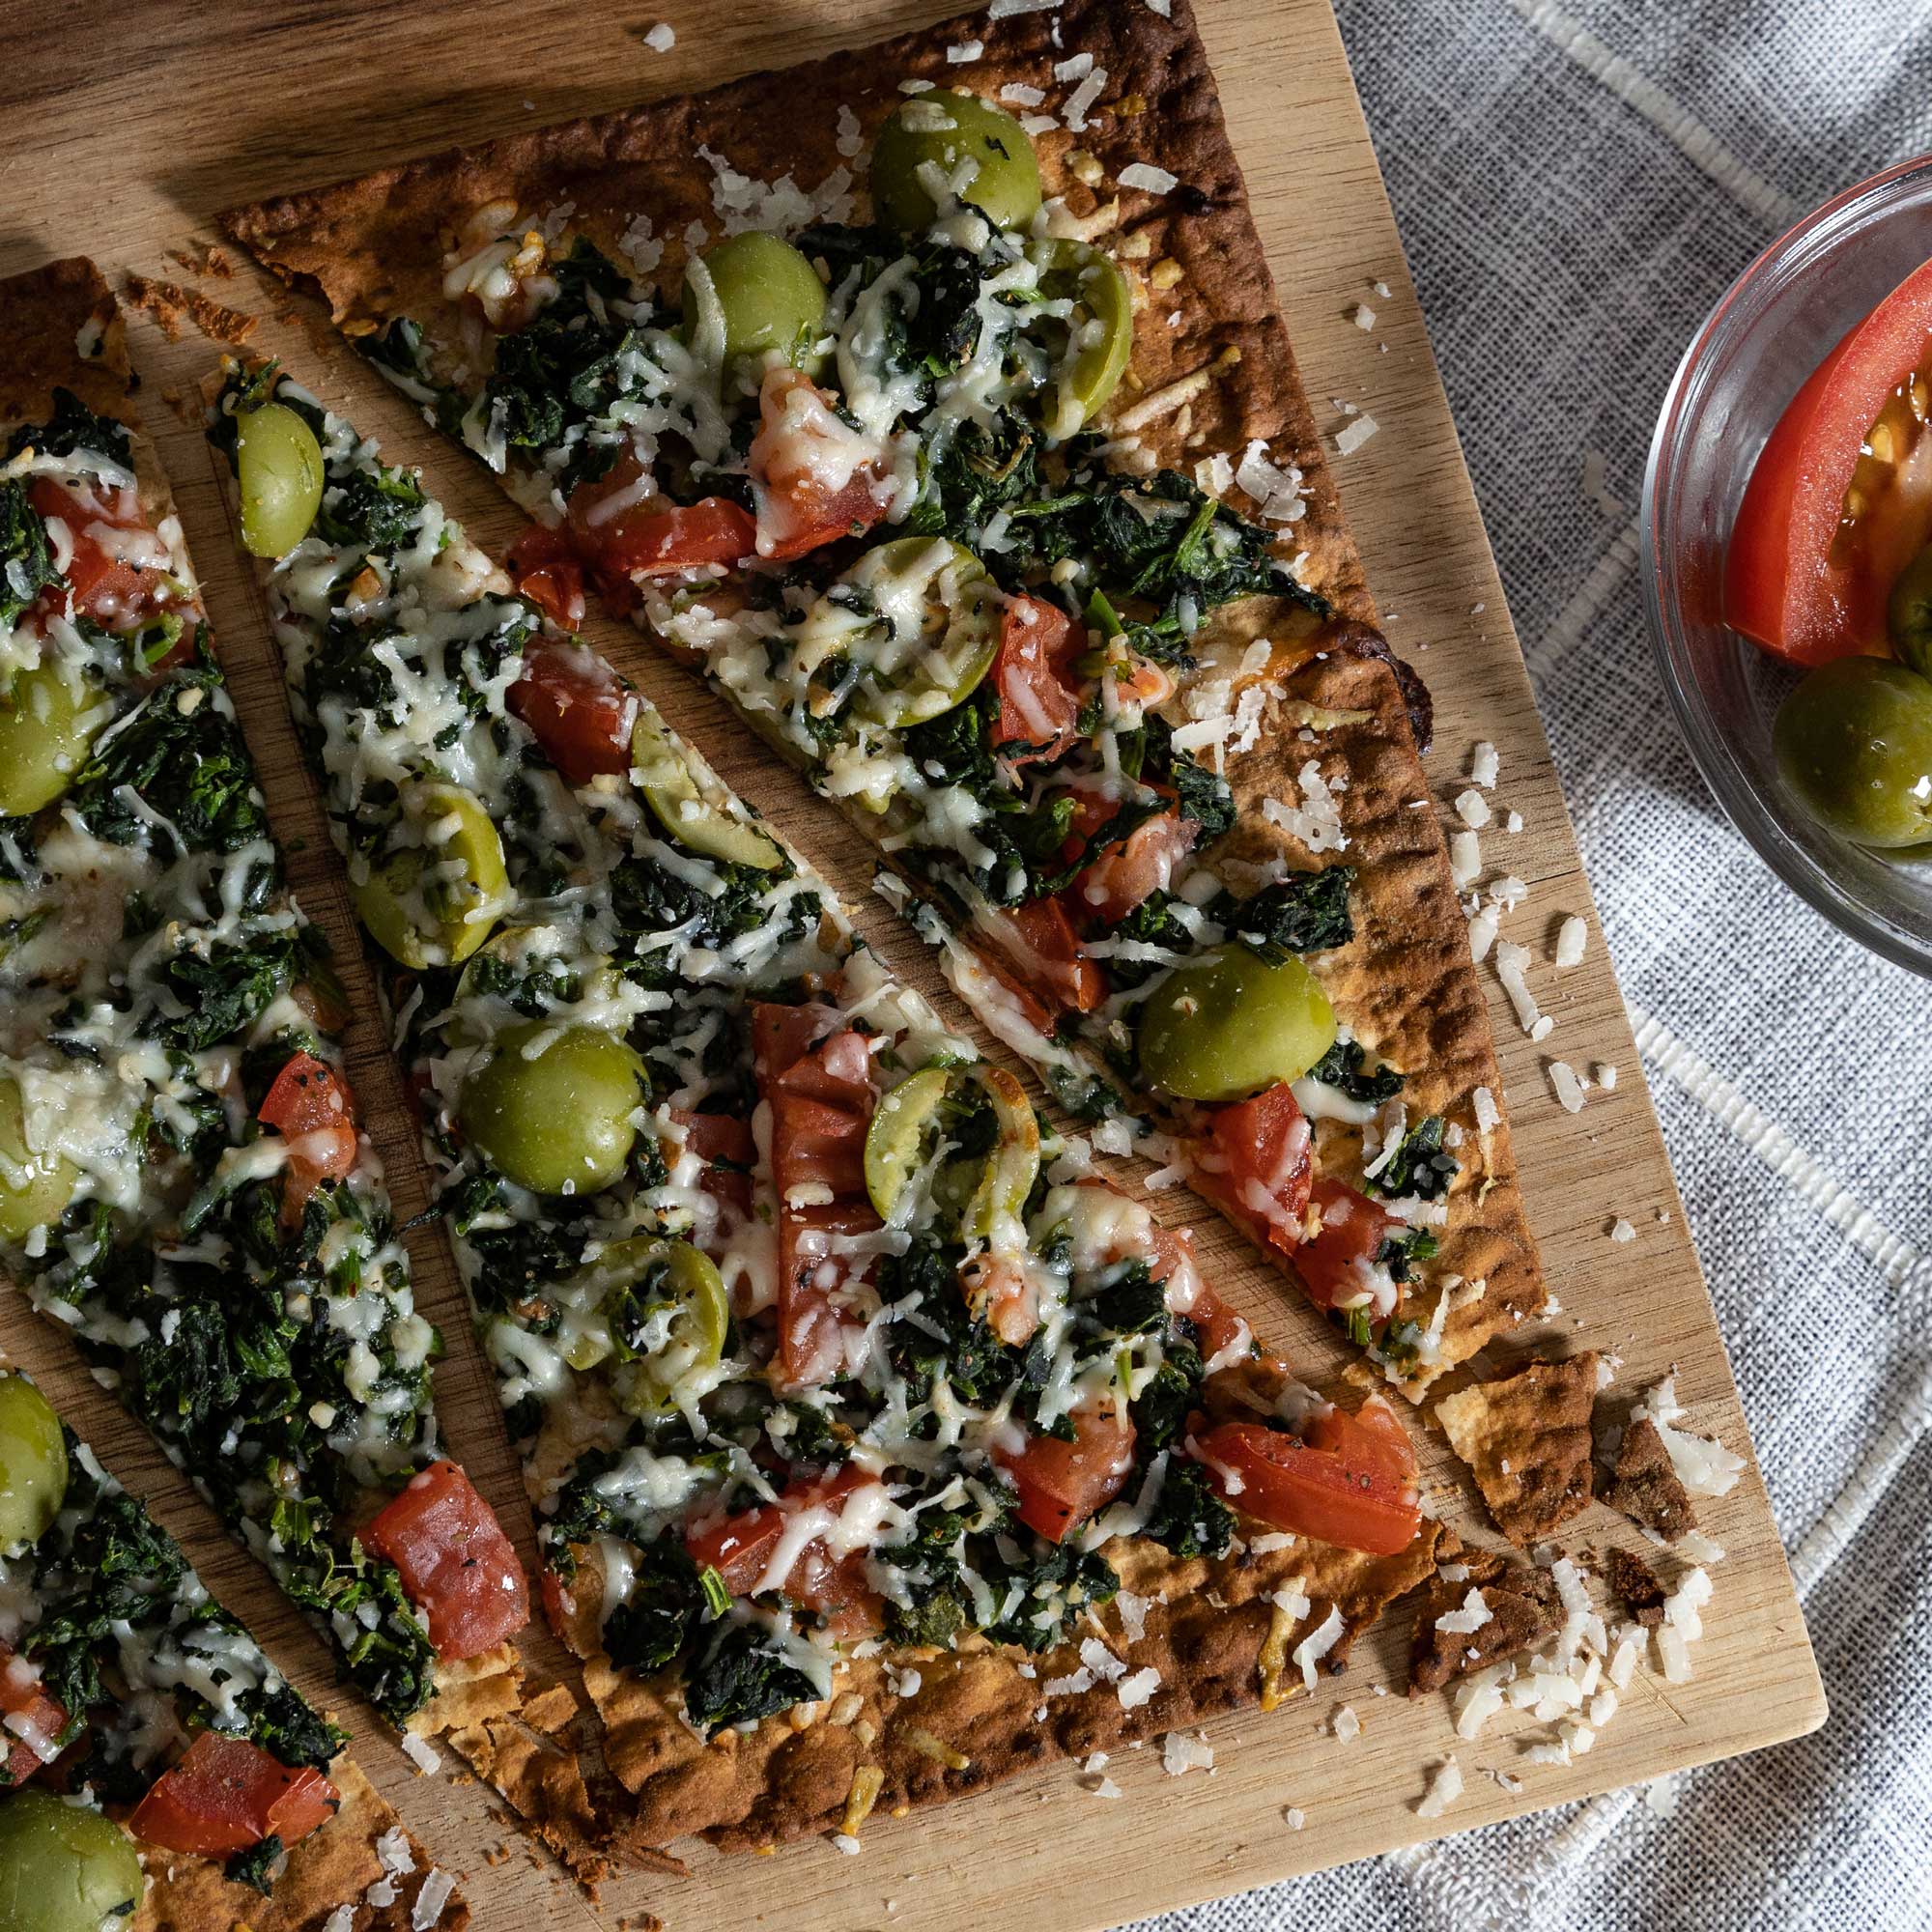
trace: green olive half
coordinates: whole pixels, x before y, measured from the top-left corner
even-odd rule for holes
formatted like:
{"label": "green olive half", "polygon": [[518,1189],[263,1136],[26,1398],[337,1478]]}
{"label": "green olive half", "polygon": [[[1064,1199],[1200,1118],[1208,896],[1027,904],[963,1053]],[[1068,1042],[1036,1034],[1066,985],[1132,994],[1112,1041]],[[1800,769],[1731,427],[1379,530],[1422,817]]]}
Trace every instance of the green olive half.
{"label": "green olive half", "polygon": [[373,937],[401,964],[415,969],[466,960],[489,936],[508,897],[507,870],[501,840],[481,801],[472,793],[452,785],[431,782],[412,786],[404,799],[408,823],[420,841],[404,845],[374,861],[369,879],[354,889],[358,913]]}
{"label": "green olive half", "polygon": [[[864,1158],[867,1190],[876,1211],[889,1222],[916,1179],[924,1178],[940,1209],[956,1214],[960,1231],[969,1239],[985,1239],[1017,1223],[1040,1168],[1038,1123],[1020,1082],[1003,1068],[979,1064],[961,1067],[928,1067],[898,1083],[882,1097],[867,1130]],[[990,1149],[980,1153],[940,1152],[980,1108],[990,1108],[994,1134]]]}
{"label": "green olive half", "polygon": [[1903,665],[1869,657],[1848,657],[1818,667],[1784,699],[1774,725],[1774,748],[1781,773],[1808,810],[1827,828],[1854,841],[1881,848],[1905,847],[1932,839],[1932,681]]}
{"label": "green olive half", "polygon": [[757,828],[702,796],[694,774],[656,716],[647,708],[641,708],[632,736],[632,775],[655,816],[673,839],[702,856],[761,870],[781,868],[785,858],[776,843]]}
{"label": "green olive half", "polygon": [[1045,423],[1048,435],[1060,441],[1074,436],[1106,405],[1125,372],[1131,355],[1133,333],[1131,293],[1124,273],[1110,257],[1084,242],[1063,239],[1037,242],[1029,249],[1038,270],[1040,294],[1048,300],[1070,302],[1072,311],[1062,326],[1052,397]]}
{"label": "green olive half", "polygon": [[94,736],[106,722],[110,709],[101,692],[83,680],[72,683],[54,660],[43,657],[40,665],[18,671],[0,700],[0,815],[26,815],[38,810],[66,792],[87,757]]}
{"label": "green olive half", "polygon": [[0,1075],[0,1239],[22,1242],[38,1228],[55,1224],[71,1203],[81,1179],[80,1170],[65,1156],[30,1151],[27,1145],[24,1101],[18,1083],[10,1076]]}
{"label": "green olive half", "polygon": [[0,1932],[93,1932],[128,1921],[143,1895],[144,1876],[134,1842],[119,1825],[97,1810],[68,1803],[51,1791],[30,1785],[0,1801]]}
{"label": "green olive half", "polygon": [[610,1185],[623,1172],[637,1134],[632,1116],[646,1095],[646,1072],[639,1056],[619,1038],[599,1028],[534,1021],[508,1028],[497,1039],[492,1057],[467,1078],[459,1098],[458,1116],[466,1138],[513,1182],[543,1195],[587,1195]]}
{"label": "green olive half", "polygon": [[1041,205],[1040,178],[1033,141],[1013,117],[971,93],[936,90],[905,99],[882,127],[875,142],[870,168],[870,185],[875,213],[880,221],[905,234],[922,233],[935,221],[939,210],[923,170],[935,168],[961,201],[980,211],[997,228],[1015,229],[1027,227]]}
{"label": "green olive half", "polygon": [[1911,669],[1932,677],[1932,544],[1918,554],[1896,580],[1888,602],[1887,620],[1888,638],[1894,655]]}
{"label": "green olive half", "polygon": [[322,452],[313,431],[300,415],[283,404],[271,403],[236,416],[236,464],[243,545],[254,556],[272,558],[286,554],[306,537],[320,506],[326,474]]}
{"label": "green olive half", "polygon": [[718,1269],[709,1258],[688,1241],[638,1237],[611,1244],[579,1277],[596,1296],[605,1352],[620,1362],[616,1389],[623,1407],[641,1418],[664,1413],[674,1407],[679,1391],[717,1367],[723,1355],[729,1326],[729,1299]]}
{"label": "green olive half", "polygon": [[1159,1089],[1179,1097],[1212,1103],[1236,1101],[1302,1076],[1328,1050],[1336,1036],[1336,1019],[1321,986],[1303,960],[1293,953],[1268,959],[1238,943],[1179,967],[1158,985],[1142,1009],[1137,1029],[1142,1072]]}
{"label": "green olive half", "polygon": [[18,1373],[0,1373],[0,1551],[13,1551],[37,1542],[57,1517],[67,1490],[69,1462],[62,1426],[50,1405],[35,1386]]}
{"label": "green olive half", "polygon": [[[826,290],[809,260],[795,247],[776,235],[747,230],[721,242],[701,257],[722,313],[725,357],[761,356],[774,349],[799,367],[825,327]],[[689,274],[682,290],[682,311],[687,332],[697,327],[701,303]]]}

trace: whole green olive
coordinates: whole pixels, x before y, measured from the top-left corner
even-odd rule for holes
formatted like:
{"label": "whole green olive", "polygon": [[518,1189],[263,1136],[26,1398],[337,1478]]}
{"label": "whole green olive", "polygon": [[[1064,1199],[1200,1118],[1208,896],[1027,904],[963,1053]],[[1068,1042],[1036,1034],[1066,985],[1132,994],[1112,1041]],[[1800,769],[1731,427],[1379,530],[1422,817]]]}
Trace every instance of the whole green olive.
{"label": "whole green olive", "polygon": [[81,1178],[78,1168],[65,1156],[28,1150],[23,1096],[15,1079],[0,1074],[0,1239],[22,1242],[37,1229],[54,1224],[71,1203]]}
{"label": "whole green olive", "polygon": [[358,913],[373,937],[401,964],[418,970],[431,965],[460,963],[479,949],[495,927],[508,895],[507,868],[500,838],[481,801],[472,793],[452,785],[431,782],[412,787],[405,800],[408,817],[420,834],[420,843],[401,846],[374,862],[369,878],[353,889]]}
{"label": "whole green olive", "polygon": [[458,1117],[466,1137],[511,1180],[541,1195],[586,1195],[607,1187],[623,1172],[637,1135],[632,1116],[647,1094],[647,1077],[641,1059],[620,1039],[600,1028],[535,1021],[508,1028],[497,1039],[492,1057],[467,1078],[459,1098]]}
{"label": "whole green olive", "polygon": [[1041,205],[1040,179],[1033,141],[1013,117],[971,93],[938,90],[904,100],[879,130],[870,163],[870,185],[876,215],[887,225],[907,234],[923,232],[936,219],[939,209],[921,170],[930,163],[952,184],[959,200],[977,209],[998,228],[1014,229],[1027,227]]}
{"label": "whole green olive", "polygon": [[1233,1102],[1300,1077],[1325,1053],[1336,1037],[1336,1017],[1319,981],[1298,954],[1267,958],[1238,943],[1176,968],[1149,998],[1137,1022],[1141,1070],[1154,1085],[1172,1095],[1207,1102]]}
{"label": "whole green olive", "polygon": [[278,557],[293,550],[307,535],[321,503],[326,473],[321,448],[310,426],[296,411],[282,404],[272,403],[236,415],[236,462],[243,546],[257,557]]}
{"label": "whole green olive", "polygon": [[109,708],[100,691],[85,681],[71,682],[64,668],[44,656],[39,665],[18,671],[0,699],[0,815],[25,815],[38,810],[65,793],[87,757],[94,736],[108,720]]}
{"label": "whole green olive", "polygon": [[66,1494],[69,1463],[63,1430],[57,1415],[37,1387],[16,1372],[0,1373],[0,1551],[12,1551],[37,1542],[56,1518]]}
{"label": "whole green olive", "polygon": [[[727,358],[763,355],[775,349],[797,366],[803,366],[808,351],[823,330],[827,293],[810,263],[796,247],[776,235],[749,230],[722,242],[702,257],[724,318],[724,351]],[[696,327],[700,303],[689,274],[682,290],[682,312],[687,330]]]}
{"label": "whole green olive", "polygon": [[1932,839],[1932,681],[1901,664],[1870,657],[1848,657],[1815,668],[1783,701],[1774,725],[1774,748],[1781,774],[1811,813],[1829,829],[1856,842],[1882,848],[1905,847]]}
{"label": "whole green olive", "polygon": [[1889,639],[1895,657],[1918,673],[1932,677],[1932,545],[1928,545],[1909,563],[1894,583],[1888,602],[1887,626]]}
{"label": "whole green olive", "polygon": [[134,1842],[120,1826],[99,1811],[68,1803],[51,1791],[29,1785],[0,1802],[0,1932],[99,1932],[103,1924],[119,1924],[130,1917],[143,1895],[144,1876]]}

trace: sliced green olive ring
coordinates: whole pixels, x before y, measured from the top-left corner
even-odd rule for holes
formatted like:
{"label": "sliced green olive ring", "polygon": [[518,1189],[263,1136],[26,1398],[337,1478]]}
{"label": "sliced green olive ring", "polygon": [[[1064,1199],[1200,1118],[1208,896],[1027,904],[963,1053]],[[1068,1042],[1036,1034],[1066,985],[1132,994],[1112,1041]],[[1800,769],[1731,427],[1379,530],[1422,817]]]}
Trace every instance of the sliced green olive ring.
{"label": "sliced green olive ring", "polygon": [[[670,1411],[680,1388],[720,1364],[727,1339],[730,1314],[728,1296],[716,1264],[691,1242],[638,1236],[612,1244],[572,1281],[571,1300],[596,1303],[598,1313],[584,1339],[602,1344],[598,1359],[613,1355],[624,1367],[619,1379],[620,1398],[628,1412],[646,1417]],[[666,1318],[661,1334],[643,1348],[639,1330],[647,1324],[655,1328],[661,1312]]]}
{"label": "sliced green olive ring", "polygon": [[421,843],[399,847],[376,862],[368,879],[354,889],[358,913],[373,937],[400,963],[414,970],[465,961],[484,944],[508,895],[507,867],[500,838],[481,801],[472,793],[450,784],[427,783],[413,788],[405,802],[411,820],[421,832]]}
{"label": "sliced green olive ring", "polygon": [[120,1826],[98,1810],[68,1802],[52,1791],[31,1785],[10,1795],[0,1806],[0,1932],[100,1932],[101,1926],[128,1923],[141,1901],[146,1882],[134,1841]]}
{"label": "sliced green olive ring", "polygon": [[457,1111],[465,1137],[510,1180],[542,1196],[587,1195],[608,1187],[624,1170],[637,1136],[634,1115],[647,1093],[647,1076],[641,1060],[625,1042],[602,1029],[538,1020],[508,1028],[497,1037],[492,1056],[464,1082]]}
{"label": "sliced green olive ring", "polygon": [[702,856],[761,870],[776,870],[785,864],[783,852],[766,834],[704,798],[690,769],[654,715],[641,709],[632,735],[632,775],[656,817],[671,838]]}
{"label": "sliced green olive ring", "polygon": [[297,412],[283,404],[271,403],[236,416],[236,461],[243,546],[254,555],[270,558],[285,555],[305,538],[319,509],[327,472],[315,433]]}
{"label": "sliced green olive ring", "polygon": [[1178,967],[1159,983],[1141,1010],[1137,1036],[1141,1071],[1156,1087],[1177,1097],[1213,1103],[1236,1101],[1302,1076],[1322,1057],[1336,1037],[1336,1018],[1319,980],[1298,954],[1266,957],[1237,943]]}
{"label": "sliced green olive ring", "polygon": [[945,1170],[959,1163],[948,1162],[934,1180],[935,1195],[956,1197],[961,1233],[969,1239],[987,1239],[1017,1222],[1039,1172],[1040,1151],[1037,1122],[1020,1082],[1003,1068],[978,1064],[965,1067],[930,1067],[911,1075],[887,1092],[879,1103],[867,1132],[864,1160],[867,1192],[875,1210],[889,1222],[917,1176],[928,1166],[946,1131],[946,1106],[983,1097],[991,1105],[996,1125],[995,1145],[955,1183]]}
{"label": "sliced green olive ring", "polygon": [[0,700],[0,815],[22,816],[35,812],[66,792],[86,760],[94,737],[109,718],[111,709],[102,693],[87,681],[71,681],[65,668],[48,656],[38,665],[18,671]]}
{"label": "sliced green olive ring", "polygon": [[[724,351],[727,359],[762,355],[776,350],[796,366],[803,366],[811,347],[824,329],[826,292],[810,261],[791,243],[775,235],[753,230],[729,237],[701,257],[723,320]],[[682,312],[687,334],[697,328],[703,304],[693,278],[687,275],[682,294]]]}
{"label": "sliced green olive ring", "polygon": [[1124,273],[1109,256],[1082,241],[1062,239],[1035,242],[1029,250],[1038,271],[1040,292],[1047,299],[1070,301],[1073,309],[1065,324],[1066,341],[1056,375],[1053,403],[1045,425],[1050,438],[1062,441],[1077,434],[1107,404],[1124,375],[1131,355],[1133,329],[1131,292]]}
{"label": "sliced green olive ring", "polygon": [[22,1243],[39,1228],[53,1226],[66,1210],[81,1181],[80,1170],[67,1157],[30,1150],[27,1144],[24,1100],[18,1082],[10,1076],[0,1075],[0,1238]]}
{"label": "sliced green olive ring", "polygon": [[0,1374],[0,1552],[11,1552],[37,1542],[56,1519],[66,1494],[70,1464],[61,1423],[43,1395],[20,1374]]}
{"label": "sliced green olive ring", "polygon": [[927,170],[952,185],[960,201],[976,209],[1000,229],[1025,229],[1042,205],[1038,165],[1032,139],[1013,117],[969,92],[933,91],[905,99],[885,122],[875,141],[870,169],[870,185],[876,216],[905,235],[924,232],[939,215]]}

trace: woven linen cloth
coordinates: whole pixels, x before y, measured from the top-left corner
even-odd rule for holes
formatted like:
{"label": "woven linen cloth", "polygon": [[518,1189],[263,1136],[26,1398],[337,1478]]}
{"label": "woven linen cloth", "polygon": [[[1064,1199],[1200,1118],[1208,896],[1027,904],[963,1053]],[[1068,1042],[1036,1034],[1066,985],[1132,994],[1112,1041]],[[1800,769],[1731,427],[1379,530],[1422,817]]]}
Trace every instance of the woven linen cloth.
{"label": "woven linen cloth", "polygon": [[[1682,351],[1726,286],[1789,221],[1844,186],[1932,145],[1932,6],[1914,0],[1338,0],[1341,25],[1728,1347],[1833,1708],[1814,1736],[1695,1773],[1150,1921],[1167,1932],[1472,1927],[1690,1928],[1918,1928],[1932,1925],[1932,1356],[1926,1330],[1932,1272],[1932,987],[1862,952],[1780,885],[1720,814],[1677,737],[1649,651],[1635,566],[1642,466],[1662,396]],[[1320,1797],[1285,1793],[1315,1833]],[[1582,487],[1588,453],[1603,457],[1602,486]]]}

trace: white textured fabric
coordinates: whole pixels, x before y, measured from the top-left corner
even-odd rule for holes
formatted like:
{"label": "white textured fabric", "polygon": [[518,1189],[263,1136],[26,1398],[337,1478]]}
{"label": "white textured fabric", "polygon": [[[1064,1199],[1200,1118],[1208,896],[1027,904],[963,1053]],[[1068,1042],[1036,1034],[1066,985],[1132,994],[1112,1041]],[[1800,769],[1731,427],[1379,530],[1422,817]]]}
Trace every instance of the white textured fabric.
{"label": "white textured fabric", "polygon": [[[1889,162],[1932,148],[1932,6],[1905,0],[1338,0],[1341,23],[1729,1348],[1833,1710],[1820,1734],[1676,1780],[1674,1816],[1631,1791],[1155,1920],[1166,1932],[1253,1932],[1279,1927],[1420,1932],[1488,1926],[1605,1932],[1888,1932],[1932,1925],[1932,1217],[1926,1146],[1932,1089],[1932,991],[1862,953],[1777,884],[1722,818],[1677,740],[1650,660],[1634,566],[1642,468],[1661,397],[1684,347],[1731,278],[1793,216]],[[1614,511],[1580,487],[1588,450],[1602,452]]]}

